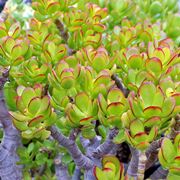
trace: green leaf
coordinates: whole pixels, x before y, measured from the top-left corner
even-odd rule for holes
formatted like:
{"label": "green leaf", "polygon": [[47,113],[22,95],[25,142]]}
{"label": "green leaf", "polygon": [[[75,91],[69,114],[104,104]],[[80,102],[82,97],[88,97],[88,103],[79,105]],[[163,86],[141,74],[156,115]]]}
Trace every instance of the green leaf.
{"label": "green leaf", "polygon": [[152,72],[156,75],[159,75],[161,73],[162,69],[162,65],[161,61],[157,58],[153,57],[155,58],[153,58],[146,60],[146,64],[145,64],[148,71]]}
{"label": "green leaf", "polygon": [[[107,164],[108,162],[114,165],[115,169],[115,175],[118,180],[120,177],[120,172],[122,172],[123,168],[120,163],[118,159],[114,156],[108,155],[107,155],[103,157],[102,162],[103,167],[107,166]],[[107,168],[113,169],[112,165],[110,168],[110,166]]]}
{"label": "green leaf", "polygon": [[4,95],[6,102],[7,105],[9,110],[14,111],[16,110],[16,98],[17,94],[14,87],[11,83],[7,82],[6,82],[3,89],[4,91]]}
{"label": "green leaf", "polygon": [[137,133],[144,132],[144,127],[141,121],[137,120],[135,120],[131,122],[130,127],[130,131],[132,136],[135,136]]}
{"label": "green leaf", "polygon": [[61,161],[66,164],[70,163],[72,160],[71,156],[68,154],[66,154],[62,156]]}
{"label": "green leaf", "polygon": [[16,59],[21,56],[23,52],[22,51],[22,46],[18,44],[19,45],[15,45],[12,49],[11,53],[11,57],[14,59]]}
{"label": "green leaf", "polygon": [[98,97],[98,101],[101,111],[102,109],[102,112],[106,114],[107,103],[103,95],[101,94],[100,93]]}
{"label": "green leaf", "polygon": [[169,163],[171,163],[176,155],[176,152],[174,147],[170,139],[166,138],[164,138],[164,139],[161,146],[163,156],[165,160]]}
{"label": "green leaf", "polygon": [[13,23],[10,28],[8,32],[9,36],[12,36],[15,40],[20,34],[21,30],[20,23],[18,22],[14,23]]}
{"label": "green leaf", "polygon": [[33,142],[29,144],[27,150],[29,154],[32,152],[35,146]]}
{"label": "green leaf", "polygon": [[128,63],[129,67],[133,69],[141,69],[143,67],[144,63],[144,61],[140,55],[133,55],[129,58]]}
{"label": "green leaf", "polygon": [[28,106],[28,111],[33,115],[37,115],[35,114],[39,111],[41,104],[41,102],[40,98],[36,97],[32,99],[31,100]]}
{"label": "green leaf", "polygon": [[4,38],[3,37],[7,36],[7,32],[6,29],[5,29],[2,27],[0,27],[0,38]]}
{"label": "green leaf", "polygon": [[82,136],[87,139],[93,139],[96,135],[96,133],[94,127],[92,128],[90,127],[89,129],[87,125],[87,128],[85,125],[81,130]]}
{"label": "green leaf", "polygon": [[165,100],[162,106],[162,112],[161,116],[164,117],[166,117],[171,114],[175,106],[175,99],[172,97],[170,97],[166,99]]}
{"label": "green leaf", "polygon": [[9,111],[10,115],[16,120],[22,122],[20,121],[24,122],[22,121],[28,121],[30,118],[27,116],[26,116],[19,112],[15,112]]}
{"label": "green leaf", "polygon": [[115,144],[119,144],[125,141],[125,135],[123,130],[121,130],[121,132],[120,130],[118,134],[113,140],[113,141]]}
{"label": "green leaf", "polygon": [[105,173],[103,173],[103,172],[100,168],[96,166],[94,169],[94,174],[96,178],[96,179],[101,180],[102,179],[106,180],[107,178]]}
{"label": "green leaf", "polygon": [[22,99],[23,103],[24,103],[25,107],[28,107],[29,104],[32,99],[37,96],[34,90],[33,89],[28,87],[27,89],[26,87],[22,93],[22,97],[21,95]]}
{"label": "green leaf", "polygon": [[154,140],[158,133],[158,129],[155,125],[154,127],[152,127],[149,133],[148,138],[148,142],[152,142]]}
{"label": "green leaf", "polygon": [[49,4],[47,8],[47,10],[48,14],[52,15],[54,13],[58,11],[59,7],[59,2],[53,2]]}
{"label": "green leaf", "polygon": [[162,7],[163,7],[161,3],[158,1],[153,1],[150,7],[150,12],[153,17],[155,15],[161,13],[162,9],[163,11]]}
{"label": "green leaf", "polygon": [[44,116],[43,115],[39,115],[41,116],[38,116],[29,121],[28,126],[31,127],[35,127],[36,126],[44,120]]}
{"label": "green leaf", "polygon": [[105,57],[104,59],[101,54],[97,54],[94,58],[93,60],[92,58],[92,67],[98,72],[99,72],[104,69],[106,69],[108,63]]}
{"label": "green leaf", "polygon": [[152,117],[148,119],[144,122],[144,126],[149,127],[151,127],[155,125],[159,125],[161,122],[161,118],[157,116],[153,116],[155,117]]}
{"label": "green leaf", "polygon": [[65,78],[61,79],[61,86],[65,89],[69,89],[74,86],[74,77],[73,76],[69,76],[67,77],[63,77]]}
{"label": "green leaf", "polygon": [[75,125],[79,125],[80,120],[84,118],[84,114],[73,104],[69,106],[68,107],[66,110],[66,114],[71,122],[75,124]]}
{"label": "green leaf", "polygon": [[8,37],[5,42],[5,48],[8,53],[11,53],[12,50],[15,45],[15,42],[13,38],[12,37]]}
{"label": "green leaf", "polygon": [[142,111],[144,112],[146,118],[149,118],[155,116],[160,116],[162,112],[162,109],[160,107],[156,106],[150,106],[146,108]]}
{"label": "green leaf", "polygon": [[144,82],[140,87],[138,91],[139,96],[142,98],[144,105],[145,108],[152,105],[152,103],[154,98],[155,92],[156,94],[156,89],[155,85],[151,82]]}
{"label": "green leaf", "polygon": [[27,126],[27,122],[21,121],[19,121],[15,119],[13,119],[13,123],[16,128],[21,131],[24,131],[28,129],[30,127]]}
{"label": "green leaf", "polygon": [[119,102],[114,102],[110,104],[109,104],[107,108],[107,111],[108,115],[112,116],[113,115],[117,116],[121,116],[125,109],[124,106],[125,105]]}
{"label": "green leaf", "polygon": [[78,108],[79,108],[82,112],[87,113],[92,111],[89,111],[91,107],[92,110],[92,104],[91,100],[88,95],[84,92],[80,92],[82,93],[78,93],[75,98],[75,103]]}
{"label": "green leaf", "polygon": [[109,104],[113,102],[119,102],[124,103],[125,102],[125,98],[123,92],[117,88],[114,88],[110,90],[107,96],[108,101],[108,105]]}

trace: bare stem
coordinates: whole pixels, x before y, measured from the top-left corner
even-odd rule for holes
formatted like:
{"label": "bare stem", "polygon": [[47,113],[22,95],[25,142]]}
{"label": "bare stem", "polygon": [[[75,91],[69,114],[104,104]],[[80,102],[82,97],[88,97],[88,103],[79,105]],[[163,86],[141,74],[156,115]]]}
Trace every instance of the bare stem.
{"label": "bare stem", "polygon": [[151,143],[151,144],[147,150],[146,152],[147,160],[146,165],[146,169],[147,169],[152,166],[155,161],[156,161],[157,157],[158,150],[161,146],[161,144],[164,138],[163,137],[159,139]]}
{"label": "bare stem", "polygon": [[67,148],[67,149],[71,155],[71,156],[73,159],[78,168],[82,169],[80,168],[88,169],[93,167],[93,162],[87,157],[83,154],[82,153],[74,141],[71,140],[66,137],[60,132],[58,130],[55,126],[51,126],[50,128],[49,126],[49,129],[51,132],[52,137],[56,140],[57,140],[60,145],[66,148]]}
{"label": "bare stem", "polygon": [[119,77],[117,76],[119,75],[114,74],[111,76],[112,80],[114,80],[117,87],[124,93],[125,97],[127,97],[129,93],[128,89],[124,88],[122,83]]}
{"label": "bare stem", "polygon": [[130,147],[131,152],[132,156],[128,167],[127,172],[129,179],[136,179],[137,177],[138,166],[139,156],[139,151],[132,147]]}
{"label": "bare stem", "polygon": [[59,156],[57,156],[54,161],[55,167],[55,172],[57,179],[58,180],[70,180],[70,176],[69,176],[67,167],[66,166],[62,164],[61,159],[61,157]]}
{"label": "bare stem", "polygon": [[59,19],[56,19],[55,23],[57,28],[59,31],[62,38],[67,46],[68,51],[68,55],[71,55],[75,53],[76,51],[72,49],[68,46],[68,41],[69,35],[67,30],[65,30],[64,25]]}
{"label": "bare stem", "polygon": [[141,152],[140,150],[139,155],[138,169],[137,178],[139,180],[143,180],[144,179],[144,175],[146,163],[147,158],[145,154],[145,152]]}
{"label": "bare stem", "polygon": [[113,139],[118,133],[118,129],[112,129],[112,131],[111,129],[107,138],[104,143],[97,147],[96,151],[93,152],[93,156],[98,159],[102,157],[106,154],[107,154],[112,150],[115,145],[116,147],[116,144],[114,144]]}
{"label": "bare stem", "polygon": [[21,140],[20,135],[17,129],[14,128],[5,103],[3,92],[3,87],[6,81],[7,81],[8,73],[6,74],[5,72],[0,79],[0,121],[3,127],[4,133],[4,134],[1,145],[0,146],[0,179],[5,180],[10,180],[15,179],[19,180],[22,179],[22,167],[17,165],[16,164],[17,161],[19,161],[19,159],[16,153],[16,151],[17,147],[21,146]]}
{"label": "bare stem", "polygon": [[150,177],[151,180],[164,179],[166,179],[168,172],[169,171],[164,169],[160,166]]}

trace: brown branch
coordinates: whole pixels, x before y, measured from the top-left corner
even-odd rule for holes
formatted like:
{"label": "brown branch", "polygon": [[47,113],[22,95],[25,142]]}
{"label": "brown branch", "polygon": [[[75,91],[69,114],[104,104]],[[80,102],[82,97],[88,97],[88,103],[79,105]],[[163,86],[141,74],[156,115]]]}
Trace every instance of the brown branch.
{"label": "brown branch", "polygon": [[68,32],[69,31],[65,30],[64,25],[59,19],[56,19],[55,22],[56,26],[59,31],[61,36],[66,44],[67,44],[68,40],[69,37]]}
{"label": "brown branch", "polygon": [[119,77],[117,76],[119,75],[113,74],[111,77],[111,79],[115,81],[116,86],[124,93],[125,97],[127,97],[129,93],[129,90],[123,87],[123,85]]}
{"label": "brown branch", "polygon": [[72,49],[68,46],[68,39],[69,37],[68,32],[69,31],[65,30],[64,25],[59,19],[56,19],[55,22],[56,26],[60,33],[60,35],[64,41],[67,46],[68,51],[68,55],[74,55],[72,54],[76,53],[76,51]]}

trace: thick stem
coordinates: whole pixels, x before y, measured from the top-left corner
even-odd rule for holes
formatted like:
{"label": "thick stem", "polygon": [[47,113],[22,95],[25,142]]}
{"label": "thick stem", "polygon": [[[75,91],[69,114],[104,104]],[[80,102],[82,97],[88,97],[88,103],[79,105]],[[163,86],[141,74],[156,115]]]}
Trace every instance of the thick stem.
{"label": "thick stem", "polygon": [[114,73],[111,77],[113,81],[114,80],[117,87],[124,93],[125,97],[127,97],[129,93],[129,90],[124,88],[122,83],[119,77],[115,74]]}
{"label": "thick stem", "polygon": [[84,176],[84,180],[96,180],[96,179],[93,173],[93,169],[92,169],[85,171]]}
{"label": "thick stem", "polygon": [[162,179],[166,179],[166,178],[168,174],[168,170],[163,169],[161,166],[150,176],[150,179],[153,180]]}
{"label": "thick stem", "polygon": [[156,152],[153,152],[148,156],[146,164],[146,169],[149,169],[157,160],[158,151],[154,151]]}
{"label": "thick stem", "polygon": [[113,148],[114,146],[115,148],[116,144],[114,144],[113,139],[118,133],[118,129],[112,129],[112,131],[111,129],[107,138],[104,143],[97,147],[96,151],[93,152],[93,156],[98,159],[99,158],[100,158],[109,153]]}
{"label": "thick stem", "polygon": [[61,133],[58,130],[55,126],[51,126],[50,128],[49,126],[49,129],[51,132],[52,137],[56,140],[57,140],[60,145],[66,148],[67,148],[67,149],[74,161],[77,166],[77,167],[81,169],[81,168],[88,169],[93,167],[93,162],[83,154],[82,153],[74,141],[71,140],[66,137]]}
{"label": "thick stem", "polygon": [[3,86],[7,79],[6,77],[1,77],[0,80],[0,121],[3,127],[4,133],[4,134],[1,145],[0,146],[0,178],[3,180],[13,180],[11,179],[21,180],[22,178],[22,167],[15,164],[20,160],[19,159],[16,153],[16,149],[20,146],[21,146],[21,139],[18,131],[14,128],[8,112],[8,110],[6,106],[3,94]]}
{"label": "thick stem", "polygon": [[66,44],[67,46],[68,51],[68,55],[73,55],[76,51],[72,49],[68,46],[68,41],[69,35],[67,30],[65,30],[64,25],[59,19],[56,19],[55,23],[58,30],[59,30],[60,34],[60,35]]}
{"label": "thick stem", "polygon": [[128,167],[127,172],[129,179],[133,178],[131,179],[136,179],[137,177],[138,166],[139,156],[139,151],[134,148],[130,147],[131,153],[132,156]]}
{"label": "thick stem", "polygon": [[147,160],[146,165],[146,169],[147,169],[152,166],[155,161],[156,161],[157,157],[158,150],[161,146],[161,144],[164,138],[163,137],[159,139],[151,143],[151,144],[147,150],[146,152]]}
{"label": "thick stem", "polygon": [[139,155],[138,169],[137,178],[139,180],[143,180],[144,178],[145,169],[147,157],[146,158],[145,152],[141,152],[140,150]]}
{"label": "thick stem", "polygon": [[61,157],[60,156],[56,156],[58,157],[54,160],[55,168],[55,172],[57,180],[70,180],[70,176],[69,176],[67,167],[66,166],[62,164],[61,159]]}
{"label": "thick stem", "polygon": [[72,180],[80,180],[80,178],[82,174],[80,169],[76,167],[74,171],[74,173],[72,177]]}

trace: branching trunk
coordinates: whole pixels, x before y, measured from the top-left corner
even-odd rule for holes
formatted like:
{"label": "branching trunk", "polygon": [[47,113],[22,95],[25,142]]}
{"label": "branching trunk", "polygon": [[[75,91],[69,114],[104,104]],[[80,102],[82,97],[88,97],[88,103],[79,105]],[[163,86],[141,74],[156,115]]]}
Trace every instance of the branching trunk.
{"label": "branching trunk", "polygon": [[139,155],[138,170],[137,176],[138,178],[136,179],[141,180],[145,179],[144,178],[145,168],[147,158],[145,154],[145,152],[141,152],[140,150]]}
{"label": "branching trunk", "polygon": [[111,80],[114,80],[117,87],[124,93],[125,97],[127,97],[129,93],[129,90],[123,87],[122,83],[119,77],[115,74],[113,74],[111,78],[113,79]]}
{"label": "branching trunk", "polygon": [[80,180],[80,178],[82,174],[80,169],[76,167],[73,174],[72,179],[73,180]]}
{"label": "branching trunk", "polygon": [[3,94],[3,86],[6,81],[6,77],[1,77],[0,80],[0,121],[3,127],[4,132],[2,142],[0,146],[0,176],[2,180],[10,180],[14,179],[17,180],[21,180],[22,178],[22,167],[15,164],[20,160],[19,159],[16,153],[16,151],[17,147],[21,146],[21,139],[18,130],[14,128],[8,112],[8,110],[6,106]]}
{"label": "branching trunk", "polygon": [[60,155],[59,157],[58,155],[54,162],[55,166],[55,172],[57,179],[58,180],[70,180],[70,176],[69,176],[67,167],[66,166],[62,164],[61,159]]}
{"label": "branching trunk", "polygon": [[74,141],[71,140],[66,137],[61,133],[58,130],[55,126],[50,127],[49,129],[51,132],[52,137],[56,140],[57,140],[60,145],[66,148],[67,148],[68,152],[72,155],[71,156],[73,159],[78,168],[80,169],[82,168],[86,170],[87,169],[89,169],[93,167],[93,162],[83,154],[82,153]]}
{"label": "branching trunk", "polygon": [[107,138],[103,144],[102,144],[98,147],[97,148],[93,153],[93,156],[96,158],[101,158],[105,155],[109,153],[116,145],[115,143],[114,145],[113,138],[118,134],[118,130],[116,129],[112,129],[112,131],[111,129]]}
{"label": "branching trunk", "polygon": [[166,178],[168,174],[168,170],[163,169],[161,166],[150,176],[150,179],[153,180],[162,179],[166,179]]}
{"label": "branching trunk", "polygon": [[150,168],[154,163],[157,159],[157,156],[158,150],[161,146],[161,144],[164,138],[161,138],[157,140],[151,143],[151,144],[147,150],[146,152],[147,160],[146,165],[146,169]]}
{"label": "branching trunk", "polygon": [[130,147],[131,153],[132,156],[128,167],[127,172],[129,179],[132,178],[132,179],[136,179],[137,177],[138,166],[139,158],[139,151],[134,148]]}

